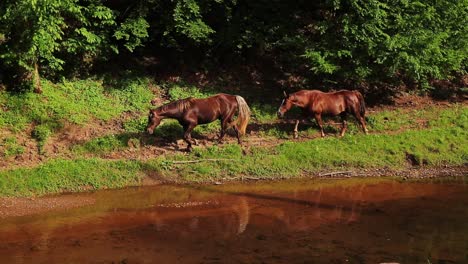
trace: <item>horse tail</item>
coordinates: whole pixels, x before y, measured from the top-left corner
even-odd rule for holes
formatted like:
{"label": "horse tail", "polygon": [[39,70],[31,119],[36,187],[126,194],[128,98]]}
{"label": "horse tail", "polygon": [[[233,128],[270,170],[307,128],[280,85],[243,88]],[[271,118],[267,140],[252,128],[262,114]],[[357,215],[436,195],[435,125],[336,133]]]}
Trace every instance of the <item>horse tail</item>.
{"label": "horse tail", "polygon": [[365,103],[364,99],[362,95],[359,91],[355,91],[355,93],[358,99],[359,103],[359,110],[362,117],[366,116],[365,115]]}
{"label": "horse tail", "polygon": [[238,118],[237,122],[238,126],[238,129],[241,135],[245,135],[247,125],[250,119],[250,115],[251,111],[244,98],[240,96],[236,95],[236,99],[238,104]]}

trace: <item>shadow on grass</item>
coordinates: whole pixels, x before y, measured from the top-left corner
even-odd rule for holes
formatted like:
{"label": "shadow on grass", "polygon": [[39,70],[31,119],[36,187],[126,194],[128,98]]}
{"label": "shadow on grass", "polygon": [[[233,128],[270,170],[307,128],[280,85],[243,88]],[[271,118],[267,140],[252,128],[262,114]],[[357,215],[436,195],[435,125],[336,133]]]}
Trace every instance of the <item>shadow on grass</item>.
{"label": "shadow on grass", "polygon": [[[248,129],[249,133],[252,134],[264,133],[279,137],[280,138],[288,138],[290,135],[292,138],[295,125],[295,119],[284,119],[277,122],[271,123],[255,123],[249,124]],[[320,130],[315,120],[301,119],[298,128],[299,133],[313,129],[319,134]],[[328,123],[324,123],[324,132],[327,134],[335,134],[339,133],[341,127],[341,123],[339,124],[334,120],[324,120]]]}

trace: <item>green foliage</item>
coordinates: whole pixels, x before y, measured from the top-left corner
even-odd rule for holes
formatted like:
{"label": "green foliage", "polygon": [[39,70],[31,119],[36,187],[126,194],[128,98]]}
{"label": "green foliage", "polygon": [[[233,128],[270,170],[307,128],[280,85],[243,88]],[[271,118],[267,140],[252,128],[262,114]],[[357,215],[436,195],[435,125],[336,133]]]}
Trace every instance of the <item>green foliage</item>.
{"label": "green foliage", "polygon": [[326,8],[330,13],[323,22],[317,24],[317,29],[320,34],[320,39],[318,43],[314,40],[309,43],[304,56],[308,60],[311,70],[316,74],[324,73],[328,74],[335,73],[339,76],[359,80],[379,79],[383,76],[394,77],[404,76],[418,82],[426,88],[428,80],[449,78],[453,72],[464,72],[468,55],[467,1],[409,1],[356,0],[352,1],[327,1]]}
{"label": "green foliage", "polygon": [[130,52],[136,47],[141,45],[143,39],[148,36],[147,32],[148,24],[144,18],[128,19],[119,24],[116,21],[115,11],[104,5],[103,1],[97,0],[81,2],[74,0],[29,0],[13,1],[7,0],[0,3],[0,33],[5,35],[0,51],[0,57],[5,67],[12,68],[13,72],[25,74],[20,80],[28,79],[35,66],[46,69],[51,73],[60,72],[67,61],[74,62],[79,58],[84,63],[106,53],[111,50],[118,52],[118,45],[113,38],[121,42]]}
{"label": "green foliage", "polygon": [[198,42],[210,40],[209,35],[215,32],[202,20],[202,17],[200,7],[196,0],[180,0],[176,2],[173,15],[175,32],[179,33],[184,35],[193,41]]}
{"label": "green foliage", "polygon": [[140,48],[146,48],[145,55],[158,56],[160,51],[171,51],[170,59],[180,61],[204,58],[217,65],[226,58],[250,59],[251,55],[275,59],[275,65],[286,73],[292,72],[303,74],[299,69],[310,68],[311,74],[305,77],[338,83],[353,81],[358,82],[388,82],[402,81],[418,83],[421,89],[432,89],[429,82],[434,79],[452,79],[455,75],[466,74],[468,47],[468,0],[431,1],[427,0],[356,0],[296,1],[292,2],[259,0],[254,2],[193,0],[179,0],[171,1],[153,0],[131,3],[127,1],[113,3],[101,0],[84,1],[66,0],[5,0],[0,3],[0,67],[11,70],[14,78],[34,81],[33,69],[37,65],[41,74],[59,76],[69,67],[77,66],[82,72],[96,61],[113,58],[123,51],[133,52]]}
{"label": "green foliage", "polygon": [[144,18],[141,17],[137,18],[130,18],[123,22],[118,30],[114,33],[114,37],[118,40],[125,40],[124,45],[129,51],[134,51],[135,48],[142,45],[142,40],[148,37],[148,33],[147,30],[149,26],[148,22]]}
{"label": "green foliage", "polygon": [[311,65],[310,69],[316,74],[324,73],[329,74],[331,74],[337,71],[338,67],[332,63],[331,63],[326,59],[332,54],[328,54],[322,55],[320,51],[318,51],[306,50],[305,54],[302,56],[307,59],[308,59]]}

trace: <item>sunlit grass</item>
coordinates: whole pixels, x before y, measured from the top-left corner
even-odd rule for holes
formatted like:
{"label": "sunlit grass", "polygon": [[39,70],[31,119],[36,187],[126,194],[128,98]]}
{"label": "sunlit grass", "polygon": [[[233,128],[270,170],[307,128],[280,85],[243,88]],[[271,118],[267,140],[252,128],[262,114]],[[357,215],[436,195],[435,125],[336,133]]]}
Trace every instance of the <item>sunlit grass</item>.
{"label": "sunlit grass", "polygon": [[138,184],[143,177],[140,163],[135,161],[108,161],[100,159],[80,159],[76,160],[54,160],[43,164],[35,168],[26,168],[0,171],[0,196],[22,196],[41,195],[55,193],[74,191],[81,191],[110,188],[116,188]]}

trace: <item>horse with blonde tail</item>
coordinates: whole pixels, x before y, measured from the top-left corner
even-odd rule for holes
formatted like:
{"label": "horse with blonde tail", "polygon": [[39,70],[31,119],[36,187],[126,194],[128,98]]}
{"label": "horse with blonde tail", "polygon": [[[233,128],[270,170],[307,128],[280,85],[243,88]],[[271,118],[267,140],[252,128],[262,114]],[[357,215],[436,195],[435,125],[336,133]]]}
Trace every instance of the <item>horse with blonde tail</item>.
{"label": "horse with blonde tail", "polygon": [[[192,144],[196,144],[191,137],[191,132],[197,125],[210,123],[216,120],[221,120],[221,129],[218,141],[222,141],[228,129],[232,127],[234,130],[239,144],[241,144],[241,136],[245,135],[247,126],[250,119],[250,109],[245,100],[241,96],[225,94],[217,94],[210,97],[197,99],[192,97],[175,101],[149,111],[147,130],[148,134],[153,134],[154,130],[160,123],[162,119],[168,118],[177,119],[184,129],[184,139],[188,145],[187,150],[192,151]],[[237,112],[237,119],[233,118]]]}

